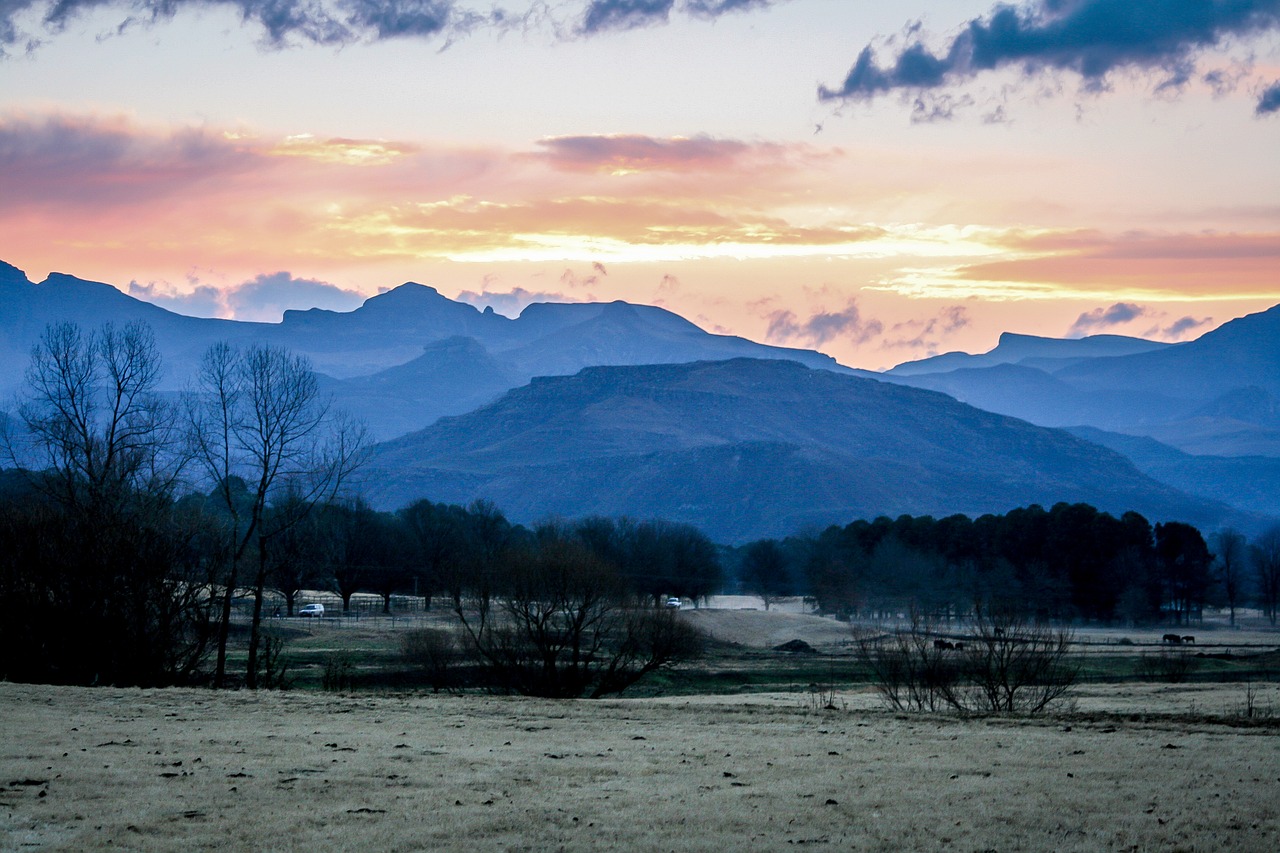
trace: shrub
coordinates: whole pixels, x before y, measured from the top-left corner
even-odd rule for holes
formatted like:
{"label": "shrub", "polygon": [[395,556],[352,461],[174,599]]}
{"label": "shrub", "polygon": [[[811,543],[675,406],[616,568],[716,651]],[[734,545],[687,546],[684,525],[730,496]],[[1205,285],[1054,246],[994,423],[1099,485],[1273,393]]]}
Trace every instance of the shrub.
{"label": "shrub", "polygon": [[461,648],[453,631],[437,628],[425,628],[410,631],[403,637],[401,650],[403,661],[422,672],[435,692],[455,688],[458,684],[453,670],[462,657]]}
{"label": "shrub", "polygon": [[863,631],[854,634],[859,658],[870,671],[873,683],[883,699],[895,709],[909,711],[933,711],[950,710],[966,714],[1038,714],[1067,695],[1077,680],[1078,668],[1070,656],[1071,632],[1007,615],[991,616],[978,612],[970,633],[957,643],[939,638],[928,624],[914,616],[909,630],[874,635]]}
{"label": "shrub", "polygon": [[1199,660],[1186,649],[1168,648],[1155,653],[1141,655],[1137,664],[1137,676],[1152,681],[1175,683],[1182,683],[1199,666]]}

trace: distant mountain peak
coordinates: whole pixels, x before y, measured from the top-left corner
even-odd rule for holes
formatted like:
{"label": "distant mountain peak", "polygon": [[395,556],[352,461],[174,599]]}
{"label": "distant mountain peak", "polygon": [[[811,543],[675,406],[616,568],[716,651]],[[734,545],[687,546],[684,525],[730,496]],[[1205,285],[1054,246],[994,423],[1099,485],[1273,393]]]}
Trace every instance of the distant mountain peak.
{"label": "distant mountain peak", "polygon": [[399,305],[427,300],[435,301],[439,300],[452,301],[442,296],[436,288],[416,282],[407,282],[369,298],[365,301],[364,306],[376,305],[381,306],[388,306]]}
{"label": "distant mountain peak", "polygon": [[24,271],[14,266],[3,261],[0,261],[0,285],[29,285],[30,281]]}
{"label": "distant mountain peak", "polygon": [[984,353],[974,354],[952,352],[898,365],[885,372],[891,376],[906,376],[953,371],[962,368],[988,367],[999,364],[1037,360],[1046,364],[1056,360],[1059,366],[1065,366],[1073,360],[1129,355],[1167,348],[1174,345],[1142,338],[1107,334],[1087,336],[1079,338],[1056,338],[1004,331],[999,337],[997,346]]}

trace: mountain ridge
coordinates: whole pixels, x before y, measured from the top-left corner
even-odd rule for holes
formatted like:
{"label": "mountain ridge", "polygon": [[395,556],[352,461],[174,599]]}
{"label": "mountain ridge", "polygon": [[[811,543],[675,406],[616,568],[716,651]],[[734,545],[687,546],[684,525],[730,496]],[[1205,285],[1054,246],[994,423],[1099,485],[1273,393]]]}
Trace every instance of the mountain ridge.
{"label": "mountain ridge", "polygon": [[1084,501],[1120,512],[1134,508],[1161,517],[1169,513],[1209,520],[1231,515],[1224,506],[1191,498],[1143,475],[1122,455],[1070,435],[966,406],[942,394],[833,373],[779,360],[732,359],[671,365],[587,368],[575,375],[539,379],[465,415],[443,418],[428,428],[377,446],[370,464],[371,501],[384,508],[395,508],[424,486],[437,500],[462,503],[481,497],[493,500],[517,520],[533,522],[549,515],[654,515],[696,524],[721,541],[788,535],[807,525],[845,522],[869,514],[982,514],[1029,504]]}

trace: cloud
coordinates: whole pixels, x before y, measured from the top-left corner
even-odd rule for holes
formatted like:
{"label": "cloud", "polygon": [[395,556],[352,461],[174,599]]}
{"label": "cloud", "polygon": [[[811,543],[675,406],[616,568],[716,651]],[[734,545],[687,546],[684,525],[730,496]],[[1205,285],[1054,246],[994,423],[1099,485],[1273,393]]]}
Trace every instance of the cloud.
{"label": "cloud", "polygon": [[366,300],[363,295],[323,281],[295,278],[287,272],[260,275],[227,291],[226,301],[234,319],[269,322],[277,322],[286,310],[303,310],[314,307],[335,311],[350,311],[360,306]]}
{"label": "cloud", "polygon": [[840,87],[819,86],[820,101],[864,101],[889,92],[934,89],[967,81],[982,73],[1012,66],[1028,76],[1045,69],[1078,73],[1088,90],[1105,90],[1109,73],[1124,68],[1164,74],[1161,88],[1178,88],[1190,79],[1199,52],[1226,44],[1231,38],[1247,38],[1280,28],[1280,0],[1033,0],[1020,6],[998,4],[987,17],[969,20],[944,49],[936,53],[918,39],[919,26],[909,27],[909,41],[886,65],[878,62],[871,44],[862,49]]}
{"label": "cloud", "polygon": [[[167,270],[186,269],[197,254],[205,267],[244,274],[257,269],[314,268],[321,259],[377,258],[388,261],[430,257],[487,264],[531,259],[573,263],[583,276],[602,275],[578,264],[705,258],[787,257],[869,252],[887,233],[836,212],[849,203],[848,191],[829,175],[850,167],[843,152],[818,152],[807,146],[704,139],[577,137],[537,151],[368,139],[257,135],[250,129],[144,127],[127,118],[0,115],[0,233],[16,244],[60,245],[58,264],[70,262],[69,244],[86,253],[110,252],[135,276],[129,258],[167,258]],[[794,206],[799,196],[831,217],[825,222]],[[610,171],[620,164],[644,172],[623,178]]]}
{"label": "cloud", "polygon": [[1280,256],[1280,231],[1163,233],[1128,232],[1112,236],[1092,231],[1063,231],[1024,236],[1014,234],[995,240],[1011,259],[986,260],[955,267],[949,279],[956,285],[972,282],[1009,289],[1011,293],[1027,287],[1042,287],[1044,293],[1071,294],[1116,302],[1164,301],[1192,295],[1226,298],[1271,298],[1275,292],[1275,269]]}
{"label": "cloud", "polygon": [[667,22],[675,0],[593,0],[588,5],[583,16],[580,31],[584,34],[590,35],[612,30],[627,30]]}
{"label": "cloud", "polygon": [[911,122],[915,124],[926,123],[933,123],[952,120],[955,116],[957,110],[966,107],[972,106],[975,102],[971,96],[965,95],[955,97],[948,94],[923,93],[914,99],[912,106]]}
{"label": "cloud", "polygon": [[[579,32],[585,35],[594,35],[609,31],[627,30],[665,24],[669,21],[671,14],[677,7],[675,0],[590,0],[582,16]],[[715,19],[725,14],[763,9],[775,4],[779,0],[684,0],[678,10],[691,17],[706,19]]]}
{"label": "cloud", "polygon": [[924,320],[913,319],[898,323],[891,327],[889,334],[898,336],[883,341],[881,345],[882,349],[905,349],[922,350],[931,355],[937,354],[942,341],[955,332],[970,325],[971,321],[966,306],[949,306],[941,311],[937,316]]}
{"label": "cloud", "polygon": [[1198,320],[1190,316],[1184,316],[1166,327],[1160,330],[1160,335],[1166,339],[1181,339],[1190,332],[1213,323],[1213,317],[1202,318]]}
{"label": "cloud", "polygon": [[580,276],[572,268],[565,268],[559,279],[560,283],[569,289],[578,289],[595,286],[599,283],[601,278],[607,276],[604,266],[598,262],[592,262],[592,275]]}
{"label": "cloud", "polygon": [[855,301],[851,299],[843,310],[834,312],[820,311],[801,321],[792,310],[780,309],[767,314],[768,326],[765,339],[775,342],[807,345],[815,348],[838,338],[846,342],[861,344],[883,333],[883,324],[876,319],[864,320]]}
{"label": "cloud", "polygon": [[591,135],[558,137],[539,140],[537,144],[543,150],[529,156],[545,161],[557,169],[574,172],[601,172],[617,174],[660,171],[669,172],[684,172],[733,165],[753,153],[780,154],[781,145],[752,145],[738,140],[718,139],[707,136],[662,138],[642,135]]}
{"label": "cloud", "polygon": [[491,308],[497,313],[510,317],[517,317],[529,304],[545,302],[565,303],[581,301],[573,297],[560,293],[548,291],[531,291],[519,286],[504,292],[489,291],[487,282],[481,291],[463,291],[455,297],[456,301],[467,303],[479,308]]}
{"label": "cloud", "polygon": [[188,291],[180,291],[166,283],[149,282],[143,285],[135,280],[130,282],[126,290],[129,295],[179,314],[195,317],[212,318],[229,316],[223,291],[211,285],[202,285],[197,282],[192,282],[193,288]]}
{"label": "cloud", "polygon": [[1257,115],[1265,115],[1280,111],[1280,81],[1277,81],[1264,90],[1258,101],[1255,111]]}
{"label": "cloud", "polygon": [[186,290],[165,282],[129,283],[127,290],[130,295],[175,312],[189,316],[230,318],[244,321],[279,322],[286,310],[303,310],[315,308],[337,311],[351,311],[363,304],[365,295],[329,283],[312,279],[295,278],[288,271],[260,275],[249,281],[228,287],[215,287],[189,277]]}
{"label": "cloud", "polygon": [[1150,316],[1148,309],[1133,303],[1120,302],[1106,308],[1099,308],[1080,314],[1067,333],[1067,337],[1083,337],[1116,326],[1126,324],[1143,317]]}
{"label": "cloud", "polygon": [[[528,26],[530,22],[550,21],[561,34],[592,35],[664,24],[675,10],[690,17],[708,20],[727,14],[767,8],[780,0],[625,0],[592,0],[572,5],[563,13],[579,23],[567,26],[559,10],[536,0],[520,0],[515,12],[477,0],[465,4],[457,0],[0,0],[0,58],[10,51],[34,49],[44,37],[63,31],[77,18],[110,8],[124,17],[113,26],[117,32],[170,20],[183,11],[217,6],[235,10],[243,21],[261,28],[265,45],[277,48],[294,42],[339,46],[359,41],[404,38],[442,38],[447,42],[483,27],[500,31]],[[33,21],[41,32],[35,35],[22,28]]]}
{"label": "cloud", "polygon": [[255,154],[218,134],[198,129],[181,129],[158,133],[145,131],[121,119],[78,118],[59,115],[33,117],[0,115],[0,210],[21,205],[45,208],[62,204],[128,203],[153,200],[197,187],[226,181],[230,177],[254,168]]}
{"label": "cloud", "polygon": [[0,4],[0,56],[4,55],[3,47],[33,47],[40,39],[20,30],[20,22],[37,18],[45,33],[56,33],[65,29],[76,17],[106,8],[117,9],[127,16],[115,27],[118,31],[168,20],[183,10],[220,6],[234,9],[243,21],[259,26],[264,32],[264,43],[277,48],[293,41],[324,45],[342,45],[365,39],[385,39],[407,37],[453,37],[485,24],[496,27],[508,26],[508,14],[496,9],[484,14],[461,6],[456,0],[55,0],[6,0]]}
{"label": "cloud", "polygon": [[1197,319],[1190,316],[1185,316],[1166,325],[1162,325],[1162,319],[1168,317],[1168,313],[1137,304],[1120,302],[1105,308],[1099,308],[1081,314],[1067,332],[1067,337],[1081,337],[1093,334],[1104,333],[1109,329],[1128,324],[1140,319],[1146,319],[1154,323],[1141,333],[1141,337],[1169,340],[1180,340],[1192,331],[1214,323],[1211,317]]}

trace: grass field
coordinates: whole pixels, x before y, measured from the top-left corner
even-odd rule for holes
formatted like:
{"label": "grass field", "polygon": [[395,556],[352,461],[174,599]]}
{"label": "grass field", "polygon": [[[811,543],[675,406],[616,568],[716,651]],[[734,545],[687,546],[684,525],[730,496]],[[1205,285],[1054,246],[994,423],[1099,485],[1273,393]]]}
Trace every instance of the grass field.
{"label": "grass field", "polygon": [[[146,690],[90,689],[0,683],[0,850],[227,850],[774,850],[813,846],[849,850],[1273,851],[1280,848],[1280,684],[1272,682],[1083,683],[1068,709],[1037,719],[976,719],[888,713],[870,690],[835,676],[839,636],[811,662],[766,651],[779,625],[772,614],[714,616],[695,617],[718,625],[722,644],[699,678],[722,666],[790,673],[795,690],[751,690],[590,701],[552,701],[492,696],[378,692]],[[360,626],[301,626],[293,644],[302,656],[363,652],[377,658],[399,627],[368,620]],[[1140,656],[1148,638],[1133,634],[1130,646],[1085,636],[1086,645]],[[1217,635],[1259,655],[1275,634]],[[826,625],[784,620],[787,632],[816,639]],[[805,666],[834,672],[821,683],[803,683]]]}

